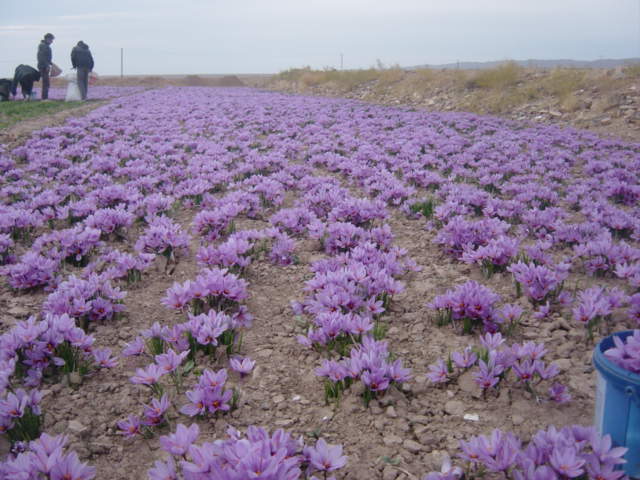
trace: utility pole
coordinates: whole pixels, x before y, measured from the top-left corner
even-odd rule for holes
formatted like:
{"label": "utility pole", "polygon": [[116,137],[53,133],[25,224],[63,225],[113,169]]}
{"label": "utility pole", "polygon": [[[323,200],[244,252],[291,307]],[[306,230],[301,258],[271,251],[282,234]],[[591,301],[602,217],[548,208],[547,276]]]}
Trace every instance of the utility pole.
{"label": "utility pole", "polygon": [[120,76],[122,80],[123,77],[123,48],[121,48],[120,57],[120,69],[121,71]]}
{"label": "utility pole", "polygon": [[340,56],[340,70],[343,70],[343,53],[341,53]]}

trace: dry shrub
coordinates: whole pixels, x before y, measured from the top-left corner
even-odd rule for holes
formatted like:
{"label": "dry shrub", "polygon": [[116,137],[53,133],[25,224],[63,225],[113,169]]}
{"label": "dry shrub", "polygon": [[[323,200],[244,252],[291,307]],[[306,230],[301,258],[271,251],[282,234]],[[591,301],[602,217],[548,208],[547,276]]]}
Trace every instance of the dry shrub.
{"label": "dry shrub", "polygon": [[304,87],[314,87],[319,85],[324,82],[322,77],[321,72],[314,71],[308,70],[310,71],[303,72],[300,76],[298,80]]}
{"label": "dry shrub", "polygon": [[484,91],[478,91],[469,96],[463,104],[463,110],[467,110],[479,114],[500,114],[509,113],[529,101],[528,95],[525,90],[519,89],[512,89],[504,92],[495,90],[490,92]]}
{"label": "dry shrub", "polygon": [[636,64],[625,67],[623,70],[623,73],[626,77],[636,79],[640,78],[640,63]]}
{"label": "dry shrub", "polygon": [[280,72],[271,79],[275,81],[282,80],[287,81],[291,81],[295,82],[299,80],[302,75],[306,73],[311,71],[309,66],[301,68],[293,68]]}
{"label": "dry shrub", "polygon": [[543,87],[546,92],[562,99],[572,93],[584,87],[585,81],[585,71],[576,69],[562,68],[557,68],[552,71],[550,75],[543,80]]}
{"label": "dry shrub", "polygon": [[436,76],[436,72],[432,70],[428,69],[420,69],[416,71],[411,73],[407,78],[407,84],[417,90],[425,90],[430,87],[434,80]]}
{"label": "dry shrub", "polygon": [[395,88],[398,91],[403,95],[408,95],[412,96],[417,94],[421,96],[430,89],[434,87],[434,81],[436,77],[436,73],[432,70],[426,69],[420,69],[418,70],[405,72]]}
{"label": "dry shrub", "polygon": [[406,72],[398,66],[394,66],[394,67],[382,70],[379,72],[378,81],[378,86],[383,87],[389,86],[398,82],[402,79]]}
{"label": "dry shrub", "polygon": [[359,85],[363,85],[375,81],[378,77],[378,72],[373,68],[360,70],[346,71],[341,72],[341,77],[343,84],[352,86],[350,88],[354,88]]}
{"label": "dry shrub", "polygon": [[491,69],[478,71],[473,77],[468,80],[466,85],[468,89],[482,88],[483,89],[502,89],[516,85],[520,78],[523,69],[513,61],[509,61]]}
{"label": "dry shrub", "polygon": [[184,79],[183,83],[187,86],[202,86],[206,85],[206,83],[203,78],[197,75],[187,75]]}
{"label": "dry shrub", "polygon": [[576,95],[571,93],[564,96],[560,102],[560,110],[564,112],[575,112],[586,107],[585,102]]}
{"label": "dry shrub", "polygon": [[226,87],[243,87],[247,85],[239,78],[235,75],[226,75],[216,80],[217,86]]}

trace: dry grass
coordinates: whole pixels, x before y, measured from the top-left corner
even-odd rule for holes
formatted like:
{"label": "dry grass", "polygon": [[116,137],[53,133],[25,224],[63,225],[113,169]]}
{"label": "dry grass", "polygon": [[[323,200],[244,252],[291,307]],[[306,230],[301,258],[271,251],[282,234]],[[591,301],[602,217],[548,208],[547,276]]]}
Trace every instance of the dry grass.
{"label": "dry grass", "polygon": [[361,70],[355,70],[341,71],[333,69],[317,70],[313,70],[308,67],[291,69],[282,72],[272,78],[270,82],[279,82],[284,81],[298,84],[304,88],[311,88],[323,85],[329,85],[335,87],[341,92],[349,92],[359,86],[379,79],[379,71],[373,68]]}
{"label": "dry grass", "polygon": [[586,71],[584,70],[565,68],[557,68],[552,70],[550,74],[542,81],[542,87],[547,94],[557,97],[562,101],[571,94],[585,87],[585,83]]}
{"label": "dry grass", "polygon": [[[428,68],[408,71],[397,66],[386,67],[380,63],[377,68],[344,71],[332,70],[292,69],[274,76],[271,85],[281,82],[288,82],[309,90],[320,88],[323,93],[330,92],[340,95],[358,91],[358,98],[392,98],[403,101],[419,102],[435,99],[439,108],[463,110],[478,113],[503,114],[512,112],[528,104],[540,103],[540,108],[553,109],[563,112],[574,112],[585,109],[606,112],[620,103],[620,92],[628,88],[629,83],[640,78],[640,65],[632,65],[620,70],[557,68],[551,70],[522,67],[510,60],[494,68],[483,70],[437,70]],[[592,102],[590,97],[597,94],[600,102]]]}
{"label": "dry grass", "polygon": [[524,69],[511,60],[502,64],[494,68],[478,71],[467,81],[467,88],[472,89],[476,88],[497,90],[515,86],[521,79]]}
{"label": "dry grass", "polygon": [[640,79],[640,64],[635,64],[624,68],[623,71],[624,75],[630,78],[636,79]]}

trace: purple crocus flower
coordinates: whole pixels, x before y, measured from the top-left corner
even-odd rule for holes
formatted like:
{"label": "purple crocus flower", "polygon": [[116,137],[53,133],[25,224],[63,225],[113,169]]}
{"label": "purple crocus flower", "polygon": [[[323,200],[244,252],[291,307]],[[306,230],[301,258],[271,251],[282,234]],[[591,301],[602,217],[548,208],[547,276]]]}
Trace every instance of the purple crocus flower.
{"label": "purple crocus flower", "polygon": [[241,377],[248,375],[252,370],[255,365],[255,361],[254,361],[247,357],[241,359],[236,357],[230,359],[230,365],[232,369],[239,373]]}
{"label": "purple crocus flower", "polygon": [[117,366],[117,359],[111,356],[111,349],[107,348],[102,349],[97,349],[93,351],[93,354],[95,361],[99,367],[104,368],[113,368]]}
{"label": "purple crocus flower", "polygon": [[175,460],[171,456],[165,461],[156,460],[153,467],[148,472],[148,480],[179,480],[178,473],[177,475]]}
{"label": "purple crocus flower", "polygon": [[51,480],[90,480],[94,478],[96,470],[95,467],[91,467],[86,464],[80,462],[76,452],[71,452],[58,458],[51,470]]}
{"label": "purple crocus flower", "polygon": [[194,390],[190,390],[185,393],[190,402],[182,407],[179,412],[192,417],[198,415],[203,415],[206,411],[206,397],[207,391],[199,388],[195,388]]}
{"label": "purple crocus flower", "polygon": [[421,480],[457,480],[462,476],[463,472],[461,468],[456,466],[452,466],[451,459],[448,454],[445,454],[443,458],[440,472],[432,472],[424,476]]}
{"label": "purple crocus flower", "polygon": [[494,357],[490,357],[489,361],[486,363],[482,360],[478,361],[479,371],[474,373],[473,377],[482,390],[487,390],[497,385],[500,381],[499,375],[503,372],[503,367],[495,364]]}
{"label": "purple crocus flower", "polygon": [[562,476],[570,478],[578,477],[584,473],[583,467],[586,461],[578,455],[576,449],[570,446],[566,446],[556,445],[553,450],[549,459],[551,466]]}
{"label": "purple crocus flower", "polygon": [[429,366],[429,371],[426,375],[427,379],[434,383],[446,383],[449,379],[449,373],[448,368],[444,360],[440,359],[439,358],[438,362]]}
{"label": "purple crocus flower", "polygon": [[130,378],[131,383],[137,384],[141,384],[150,386],[156,384],[163,375],[168,372],[161,366],[156,364],[150,364],[144,369],[140,368],[136,369],[136,374]]}
{"label": "purple crocus flower", "polygon": [[363,382],[370,390],[375,392],[382,391],[386,390],[388,388],[390,381],[383,369],[377,369],[373,370],[366,370],[361,374],[361,378]]}
{"label": "purple crocus flower", "polygon": [[310,466],[317,470],[327,472],[333,471],[343,467],[347,461],[347,457],[342,455],[342,445],[330,445],[325,442],[324,439],[319,439],[316,443],[315,447],[305,447],[303,453],[309,460]]}
{"label": "purple crocus flower", "polygon": [[178,368],[182,362],[189,354],[189,350],[177,354],[174,350],[170,349],[167,353],[156,355],[155,358],[156,365],[161,368],[164,373],[163,374],[174,372]]}
{"label": "purple crocus flower", "polygon": [[153,398],[150,405],[145,405],[143,414],[144,418],[143,423],[148,426],[157,425],[161,424],[164,420],[163,416],[166,411],[170,406],[170,402],[169,397],[164,393],[160,399]]}
{"label": "purple crocus flower", "polygon": [[471,347],[466,347],[462,353],[456,351],[451,354],[451,359],[455,365],[459,368],[464,369],[468,368],[474,365],[478,359],[477,354],[473,351]]}
{"label": "purple crocus flower", "polygon": [[548,389],[549,396],[550,398],[560,404],[568,403],[571,399],[571,395],[567,391],[567,387],[557,382],[556,382]]}
{"label": "purple crocus flower", "polygon": [[186,454],[190,447],[196,440],[199,434],[199,429],[198,425],[194,423],[188,427],[182,424],[178,424],[175,433],[160,437],[160,444],[163,450],[164,450],[172,455],[178,456],[182,456]]}
{"label": "purple crocus flower", "polygon": [[145,349],[145,345],[143,337],[137,336],[133,342],[127,343],[125,347],[122,351],[122,356],[138,356],[143,354]]}
{"label": "purple crocus flower", "polygon": [[127,420],[118,421],[117,425],[120,430],[119,433],[129,438],[141,433],[140,429],[141,425],[141,421],[140,418],[134,415],[129,415]]}

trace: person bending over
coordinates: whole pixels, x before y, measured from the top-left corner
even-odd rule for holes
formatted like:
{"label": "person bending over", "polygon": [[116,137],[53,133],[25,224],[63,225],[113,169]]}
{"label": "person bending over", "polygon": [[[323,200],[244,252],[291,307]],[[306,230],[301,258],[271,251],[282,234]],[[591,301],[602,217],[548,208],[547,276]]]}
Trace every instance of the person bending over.
{"label": "person bending over", "polygon": [[12,81],[9,79],[0,79],[0,101],[8,101],[10,96],[11,91]]}
{"label": "person bending over", "polygon": [[34,83],[40,80],[41,76],[39,71],[28,65],[20,65],[15,69],[14,78],[11,87],[11,92],[15,97],[17,90],[18,83],[20,85],[23,97],[23,98],[31,98]]}

